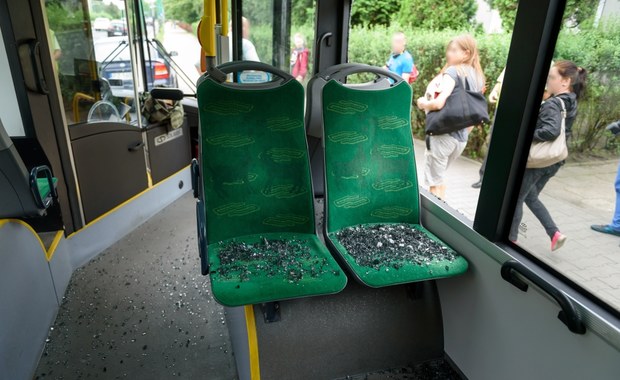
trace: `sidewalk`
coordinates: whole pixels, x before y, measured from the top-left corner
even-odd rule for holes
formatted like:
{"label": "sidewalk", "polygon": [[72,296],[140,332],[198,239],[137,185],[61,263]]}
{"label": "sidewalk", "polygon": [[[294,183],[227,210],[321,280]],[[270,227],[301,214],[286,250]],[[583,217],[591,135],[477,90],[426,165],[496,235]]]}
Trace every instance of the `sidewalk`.
{"label": "sidewalk", "polygon": [[[620,310],[620,238],[594,232],[590,228],[591,224],[610,223],[615,205],[615,197],[614,182],[618,166],[618,161],[603,161],[584,164],[567,164],[549,182],[541,195],[541,199],[548,209],[562,232],[568,236],[568,240],[564,247],[555,252],[550,252],[550,241],[543,228],[526,206],[519,238],[519,244],[540,259],[616,308]],[[470,187],[477,180],[480,163],[461,156],[448,171],[446,178],[447,187],[446,202],[470,219],[474,218],[480,191]],[[424,142],[415,140],[415,146],[419,178],[421,182],[424,163]]]}

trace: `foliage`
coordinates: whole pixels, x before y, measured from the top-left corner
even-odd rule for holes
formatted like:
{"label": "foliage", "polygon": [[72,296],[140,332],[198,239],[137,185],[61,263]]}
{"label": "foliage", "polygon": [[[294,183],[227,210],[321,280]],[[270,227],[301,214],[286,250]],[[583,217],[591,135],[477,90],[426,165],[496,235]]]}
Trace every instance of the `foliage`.
{"label": "foliage", "polygon": [[76,7],[76,9],[72,9],[64,6],[56,2],[51,2],[46,4],[46,11],[49,27],[57,33],[60,32],[72,30],[80,30],[84,22],[84,15],[81,7]]}
{"label": "foliage", "polygon": [[377,25],[389,26],[394,15],[398,14],[401,5],[399,0],[354,0],[352,5],[351,18],[351,24],[354,26],[360,26],[371,27]]}
{"label": "foliage", "polygon": [[462,30],[468,28],[473,22],[477,9],[477,4],[476,0],[453,0],[449,1],[423,0],[401,0],[401,7],[399,15],[399,21],[401,25],[406,26],[410,29],[415,28],[419,28],[429,30],[440,30],[447,29]]}
{"label": "foliage", "polygon": [[189,24],[195,23],[197,21],[201,18],[203,11],[203,2],[194,0],[163,0],[164,9],[167,19],[179,21]]}
{"label": "foliage", "polygon": [[[590,24],[596,12],[600,0],[567,0],[566,10],[564,18],[565,22],[565,25],[573,27],[583,25],[581,26],[586,26]],[[502,25],[505,30],[513,30],[517,11],[518,0],[485,0],[493,8],[498,10],[502,19]]]}
{"label": "foliage", "polygon": [[291,23],[294,29],[295,28],[302,25],[314,25],[315,7],[315,0],[296,0],[298,1],[293,1],[291,11]]}
{"label": "foliage", "polygon": [[[555,60],[568,59],[589,70],[588,90],[585,98],[580,101],[578,117],[573,128],[573,136],[571,142],[571,150],[575,152],[586,152],[590,153],[594,150],[617,148],[614,141],[604,132],[605,125],[620,118],[620,110],[617,106],[620,102],[620,61],[620,28],[611,25],[597,29],[586,29],[576,32],[573,28],[562,31],[556,47]],[[423,31],[418,29],[404,28],[408,41],[408,49],[412,54],[421,76],[413,86],[415,99],[423,95],[428,84],[444,65],[445,47],[449,40],[462,32],[446,30],[442,31]],[[371,29],[362,27],[353,28],[350,33],[349,48],[349,61],[365,63],[377,66],[384,66],[390,53],[389,38],[392,33],[400,28],[398,24],[390,27],[375,27]],[[485,74],[488,95],[505,65],[511,38],[511,34],[490,34],[476,33],[476,37],[480,51],[482,65]],[[466,153],[471,157],[480,157],[484,151],[489,126],[474,129],[470,137]],[[424,134],[424,123],[425,115],[414,107],[412,114],[412,127],[414,134],[421,138]],[[496,107],[490,106],[491,118]]]}
{"label": "foliage", "polygon": [[[455,36],[464,33],[449,30],[439,31],[424,31],[418,30],[414,32],[408,28],[404,29],[408,42],[408,49],[414,57],[416,66],[420,72],[418,79],[413,86],[414,99],[423,96],[427,85],[437,75],[444,64],[445,51],[447,43]],[[366,28],[353,28],[350,33],[349,48],[349,61],[365,63],[377,66],[384,66],[390,54],[389,36],[401,26],[394,25],[389,28],[384,27]],[[488,35],[482,34],[476,36],[481,54],[481,58],[487,82],[487,88],[491,89],[505,65],[510,41],[510,35],[504,34]],[[483,129],[471,134],[468,148],[466,153],[474,157],[479,156],[488,131],[488,126]],[[424,137],[424,126],[425,114],[415,108],[412,112],[412,126],[414,134],[419,137]],[[494,113],[494,106],[489,110]]]}
{"label": "foliage", "polygon": [[585,98],[579,102],[579,111],[578,116],[573,127],[571,145],[573,151],[584,153],[602,148],[615,149],[615,145],[609,140],[604,128],[607,124],[620,119],[620,110],[618,106],[620,102],[620,57],[620,30],[617,23],[608,25],[603,25],[599,28],[582,30],[578,33],[563,31],[560,36],[557,43],[555,58],[571,60],[586,68],[589,72],[587,90]]}

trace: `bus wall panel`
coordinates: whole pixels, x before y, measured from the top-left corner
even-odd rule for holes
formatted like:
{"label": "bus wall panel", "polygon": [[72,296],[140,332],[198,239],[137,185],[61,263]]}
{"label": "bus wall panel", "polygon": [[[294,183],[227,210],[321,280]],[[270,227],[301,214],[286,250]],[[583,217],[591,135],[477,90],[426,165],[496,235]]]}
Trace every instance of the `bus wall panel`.
{"label": "bus wall panel", "polygon": [[141,194],[135,198],[106,214],[104,218],[100,218],[68,238],[71,249],[71,261],[73,270],[79,268],[161,210],[173,202],[186,192],[191,190],[191,179],[189,166],[161,182],[154,188]]}
{"label": "bus wall panel", "polygon": [[48,334],[48,329],[53,321],[58,310],[58,304],[53,282],[43,248],[36,234],[22,224],[10,221],[0,225],[0,373],[3,379],[26,379],[32,377]]}
{"label": "bus wall panel", "polygon": [[590,378],[599,380],[617,379],[620,372],[620,352],[590,330],[584,335],[573,335],[557,317],[560,308],[555,302],[538,291],[532,285],[525,294],[502,279],[500,275],[500,264],[490,256],[491,251],[500,249],[473,232],[480,241],[464,237],[460,230],[453,227],[459,222],[447,224],[426,208],[423,214],[424,225],[465,256],[470,264],[470,270],[465,276],[438,281],[443,313],[445,348],[446,353],[469,379],[485,380],[490,379],[516,380],[527,379],[552,379],[577,380]]}

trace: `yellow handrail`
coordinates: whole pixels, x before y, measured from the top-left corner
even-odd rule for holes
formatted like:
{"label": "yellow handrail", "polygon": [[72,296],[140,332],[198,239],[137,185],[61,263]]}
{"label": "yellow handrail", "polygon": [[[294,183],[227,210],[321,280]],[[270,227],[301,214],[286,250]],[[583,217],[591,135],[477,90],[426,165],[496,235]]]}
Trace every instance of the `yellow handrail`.
{"label": "yellow handrail", "polygon": [[221,0],[220,8],[221,12],[221,35],[225,37],[227,37],[229,33],[228,20],[229,15],[228,8],[228,0]]}
{"label": "yellow handrail", "polygon": [[204,9],[198,30],[198,38],[204,52],[207,57],[215,57],[216,55],[215,33],[216,11],[215,0],[204,0]]}

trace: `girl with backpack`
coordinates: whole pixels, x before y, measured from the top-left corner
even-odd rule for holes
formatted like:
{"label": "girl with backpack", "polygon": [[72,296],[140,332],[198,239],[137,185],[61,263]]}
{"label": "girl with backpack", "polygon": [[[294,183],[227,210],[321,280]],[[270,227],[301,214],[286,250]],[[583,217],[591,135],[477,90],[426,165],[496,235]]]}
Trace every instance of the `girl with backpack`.
{"label": "girl with backpack", "polygon": [[[515,210],[509,238],[512,242],[516,242],[518,238],[518,231],[523,215],[524,202],[543,226],[551,241],[551,250],[554,251],[562,247],[567,239],[566,235],[562,234],[544,205],[538,197],[549,180],[559,171],[568,153],[566,142],[577,114],[577,100],[583,93],[585,89],[586,70],[569,61],[558,61],[552,67],[547,78],[547,91],[552,95],[541,105],[538,117],[532,145]],[[550,145],[560,146],[565,153],[559,155],[553,153],[554,148]]]}

